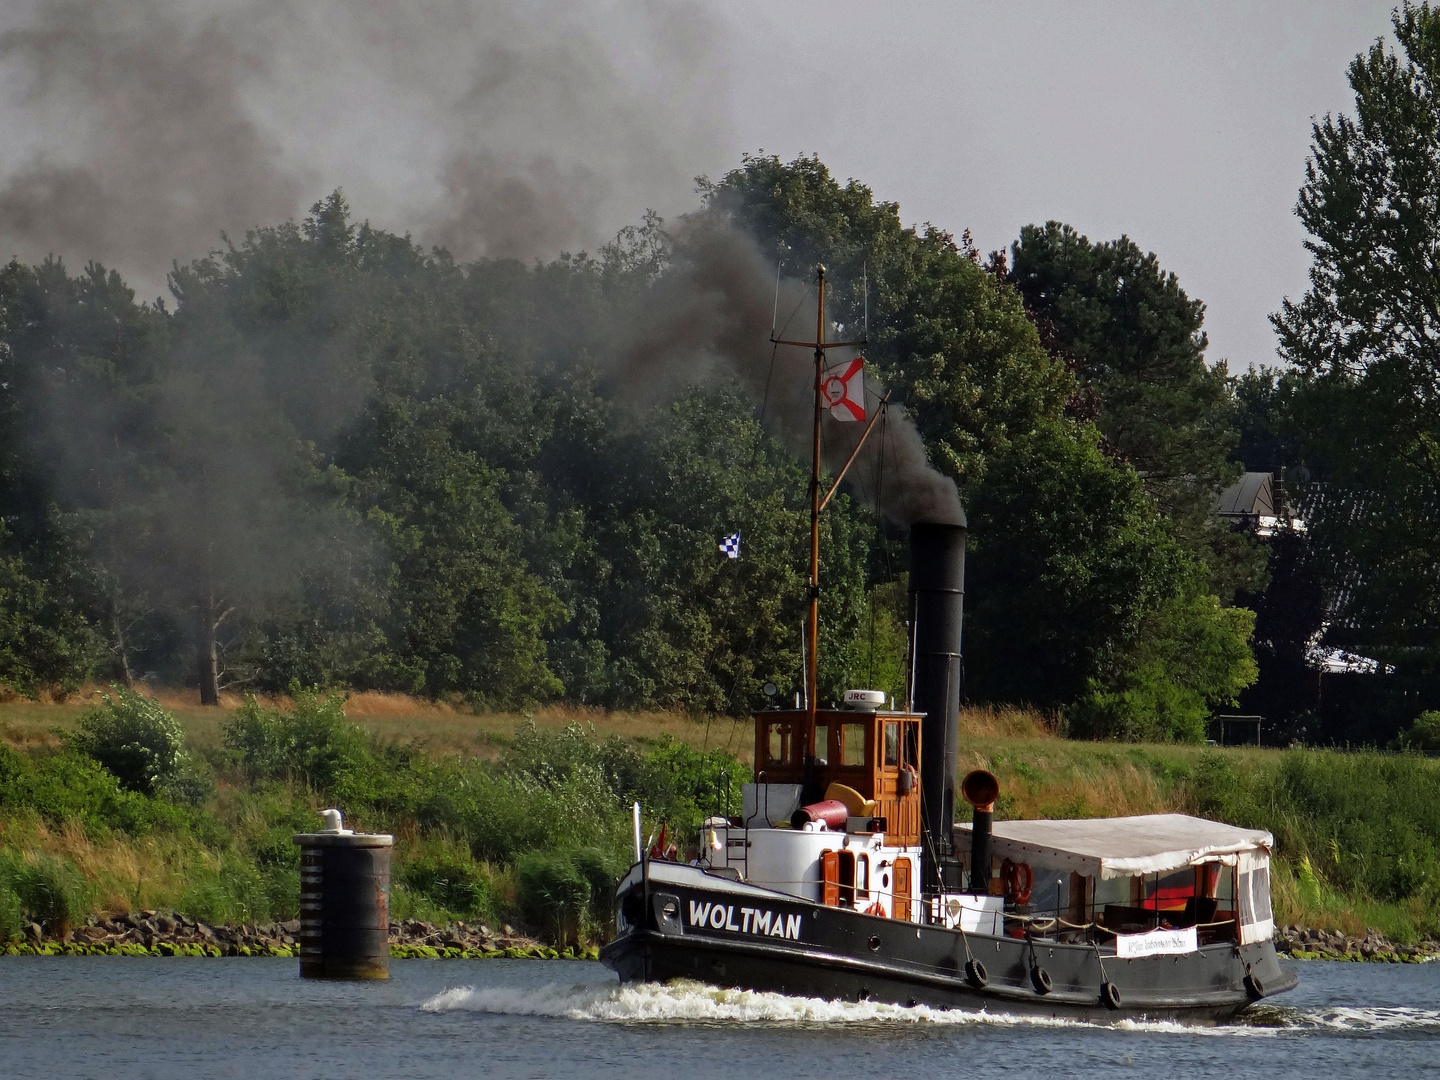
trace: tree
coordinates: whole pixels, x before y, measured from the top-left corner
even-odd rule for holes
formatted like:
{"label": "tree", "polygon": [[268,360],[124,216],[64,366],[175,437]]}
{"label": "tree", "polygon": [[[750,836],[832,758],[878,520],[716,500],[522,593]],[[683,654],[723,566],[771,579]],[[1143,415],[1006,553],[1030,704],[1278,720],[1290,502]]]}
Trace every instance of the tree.
{"label": "tree", "polygon": [[1436,541],[1440,533],[1440,245],[1440,199],[1436,199],[1440,157],[1440,11],[1407,2],[1392,15],[1398,51],[1379,40],[1350,64],[1348,75],[1355,97],[1355,116],[1327,116],[1313,125],[1311,152],[1296,211],[1310,236],[1305,246],[1313,254],[1309,289],[1298,302],[1287,299],[1273,318],[1282,354],[1298,372],[1293,407],[1297,424],[1329,488],[1309,523],[1312,542],[1327,558],[1330,588],[1346,596],[1331,635],[1346,636],[1351,647],[1387,652],[1396,660],[1433,667],[1440,654],[1440,587]]}
{"label": "tree", "polygon": [[870,188],[852,179],[842,187],[817,158],[801,157],[785,165],[776,157],[745,157],[743,166],[703,189],[708,209],[728,215],[792,274],[803,277],[817,261],[826,264],[832,284],[830,316],[843,327],[859,328],[865,312],[864,282],[869,279],[869,341],[866,357],[915,417],[937,467],[955,478],[963,490],[982,476],[988,459],[1044,420],[1059,416],[1074,387],[1065,366],[1044,350],[1016,292],[984,271],[972,246],[933,226],[904,228],[897,203],[876,201]]}
{"label": "tree", "polygon": [[1182,549],[1133,470],[1116,467],[1100,450],[1098,433],[1087,426],[1073,432],[1062,422],[1038,430],[995,461],[971,504],[972,547],[967,584],[966,674],[970,693],[979,699],[1019,701],[1071,713],[1076,734],[1110,737],[1196,740],[1210,705],[1229,701],[1256,677],[1247,641],[1254,618],[1247,610],[1224,609],[1206,592],[1201,566]]}
{"label": "tree", "polygon": [[1212,366],[1205,362],[1204,304],[1187,296],[1174,274],[1163,271],[1154,253],[1145,253],[1128,237],[1096,244],[1068,226],[1052,221],[1043,226],[1025,225],[1013,249],[1010,277],[1052,348],[1071,363],[1084,390],[1094,395],[1094,420],[1112,454],[1132,465],[1164,513],[1174,522],[1183,544],[1210,567],[1213,587],[1227,599],[1239,588],[1256,589],[1264,576],[1265,552],[1215,519],[1210,511],[1216,494],[1238,477],[1242,466],[1230,456],[1237,442],[1229,374],[1223,361]]}

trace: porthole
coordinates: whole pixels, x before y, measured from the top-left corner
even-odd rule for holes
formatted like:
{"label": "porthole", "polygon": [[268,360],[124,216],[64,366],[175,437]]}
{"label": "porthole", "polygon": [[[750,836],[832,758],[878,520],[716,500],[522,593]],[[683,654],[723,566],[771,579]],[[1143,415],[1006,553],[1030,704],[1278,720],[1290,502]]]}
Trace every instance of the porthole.
{"label": "porthole", "polygon": [[882,888],[889,888],[890,883],[889,874],[882,874],[881,881]]}

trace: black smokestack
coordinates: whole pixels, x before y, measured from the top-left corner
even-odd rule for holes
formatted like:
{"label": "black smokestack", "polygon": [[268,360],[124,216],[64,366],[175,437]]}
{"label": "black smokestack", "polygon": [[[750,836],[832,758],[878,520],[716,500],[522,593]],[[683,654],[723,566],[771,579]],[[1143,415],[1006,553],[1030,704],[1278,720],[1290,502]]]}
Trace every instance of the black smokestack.
{"label": "black smokestack", "polygon": [[951,854],[958,729],[958,707],[961,688],[961,647],[966,529],[962,510],[959,524],[915,523],[910,528],[910,588],[914,648],[913,653],[913,708],[926,714],[922,723],[921,784],[923,822],[934,850],[943,860]]}

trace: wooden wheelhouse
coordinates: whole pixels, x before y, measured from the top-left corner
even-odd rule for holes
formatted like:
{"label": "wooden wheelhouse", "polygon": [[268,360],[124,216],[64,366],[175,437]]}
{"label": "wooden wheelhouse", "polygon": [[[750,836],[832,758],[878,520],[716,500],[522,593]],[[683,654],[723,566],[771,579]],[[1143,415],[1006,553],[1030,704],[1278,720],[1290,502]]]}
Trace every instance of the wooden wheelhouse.
{"label": "wooden wheelhouse", "polygon": [[[847,786],[875,804],[874,816],[885,820],[881,830],[890,843],[907,846],[919,844],[921,831],[920,766],[922,715],[905,712],[838,710],[816,710],[813,743],[808,737],[808,711],[772,710],[754,714],[756,783],[764,784],[801,784],[819,800],[833,783]],[[816,747],[813,756],[802,752],[806,744]]]}

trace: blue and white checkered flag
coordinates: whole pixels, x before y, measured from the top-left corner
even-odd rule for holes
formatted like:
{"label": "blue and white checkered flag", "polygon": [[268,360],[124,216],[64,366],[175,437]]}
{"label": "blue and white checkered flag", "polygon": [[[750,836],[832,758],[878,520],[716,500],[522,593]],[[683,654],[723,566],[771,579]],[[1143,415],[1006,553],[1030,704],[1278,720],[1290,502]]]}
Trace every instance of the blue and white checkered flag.
{"label": "blue and white checkered flag", "polygon": [[723,539],[719,546],[719,551],[727,557],[731,559],[738,559],[740,554],[740,547],[741,535],[740,531],[737,531]]}

